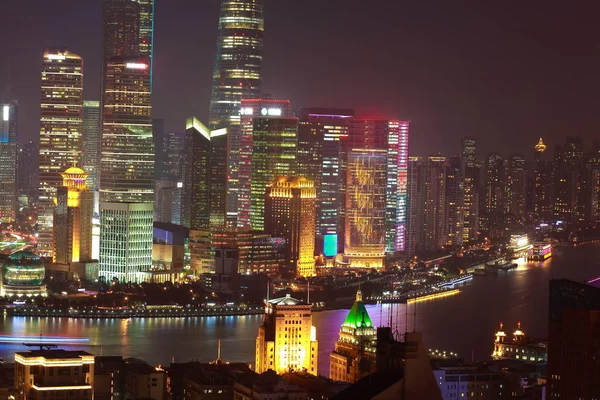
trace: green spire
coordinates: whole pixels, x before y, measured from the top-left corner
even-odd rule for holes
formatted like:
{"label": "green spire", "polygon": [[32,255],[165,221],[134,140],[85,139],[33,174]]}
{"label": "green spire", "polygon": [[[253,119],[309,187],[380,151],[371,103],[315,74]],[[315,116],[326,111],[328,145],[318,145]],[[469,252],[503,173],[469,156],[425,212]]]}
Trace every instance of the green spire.
{"label": "green spire", "polygon": [[362,294],[360,290],[358,290],[355,301],[348,315],[342,325],[343,327],[347,327],[355,329],[362,328],[374,328],[365,306],[362,300]]}

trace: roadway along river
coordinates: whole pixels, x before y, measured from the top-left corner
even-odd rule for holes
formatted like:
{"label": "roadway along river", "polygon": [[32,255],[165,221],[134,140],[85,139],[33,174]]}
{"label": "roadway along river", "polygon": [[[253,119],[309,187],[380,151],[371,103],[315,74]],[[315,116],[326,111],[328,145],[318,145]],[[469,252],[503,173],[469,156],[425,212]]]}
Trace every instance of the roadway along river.
{"label": "roadway along river", "polygon": [[[544,263],[521,264],[518,269],[494,276],[477,277],[461,287],[462,293],[450,297],[417,303],[416,328],[422,332],[427,347],[457,352],[468,360],[474,355],[475,359],[483,360],[488,358],[492,350],[493,333],[501,320],[510,331],[520,320],[526,334],[542,338],[547,336],[548,294],[548,281],[552,278],[566,278],[581,281],[600,275],[600,243],[561,250]],[[78,346],[96,355],[119,355],[141,358],[153,364],[168,364],[173,357],[177,363],[194,359],[207,362],[216,358],[218,340],[222,340],[222,359],[229,361],[254,363],[255,339],[263,316],[242,316],[181,319],[171,318],[156,319],[96,320],[57,318],[4,317],[1,321],[0,333],[20,335],[67,335],[90,338],[89,346]],[[319,344],[319,373],[326,376],[329,372],[329,354],[348,310],[336,310],[314,313],[313,318]],[[389,320],[390,308],[375,306],[367,306],[373,322],[378,327],[380,319]],[[394,306],[392,313],[394,326],[402,333],[405,329],[406,314],[402,306]],[[12,363],[15,351],[24,350],[23,346],[0,344],[0,357]],[[409,331],[413,329],[414,304],[410,304],[408,312]]]}

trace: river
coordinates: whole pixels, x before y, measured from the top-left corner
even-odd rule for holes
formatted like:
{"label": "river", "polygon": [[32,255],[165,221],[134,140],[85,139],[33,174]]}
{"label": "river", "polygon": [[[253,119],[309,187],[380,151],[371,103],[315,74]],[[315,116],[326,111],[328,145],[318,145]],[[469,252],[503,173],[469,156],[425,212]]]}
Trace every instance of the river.
{"label": "river", "polygon": [[[449,297],[417,303],[415,316],[415,304],[409,304],[407,314],[403,304],[393,307],[372,305],[367,307],[374,324],[379,327],[381,319],[387,324],[391,313],[393,326],[403,333],[408,320],[408,329],[413,331],[415,319],[417,331],[422,332],[425,346],[456,352],[466,359],[486,360],[491,353],[494,332],[501,320],[510,332],[520,320],[526,334],[542,338],[547,337],[548,295],[549,278],[566,278],[581,281],[600,275],[600,243],[559,250],[551,259],[541,263],[522,263],[517,269],[494,276],[477,277],[461,286],[461,293]],[[173,359],[177,362],[196,360],[207,362],[216,359],[218,339],[222,344],[222,359],[229,361],[254,363],[255,340],[262,316],[233,317],[134,319],[124,320],[15,317],[1,317],[1,333],[20,335],[67,335],[90,338],[89,345],[76,347],[98,355],[120,355],[141,358],[153,364],[167,364]],[[348,310],[333,310],[313,313],[313,324],[316,328],[319,345],[319,374],[329,375],[329,354],[338,335],[339,328],[346,316]],[[0,357],[11,363],[15,352],[25,350],[22,345],[0,344]]]}

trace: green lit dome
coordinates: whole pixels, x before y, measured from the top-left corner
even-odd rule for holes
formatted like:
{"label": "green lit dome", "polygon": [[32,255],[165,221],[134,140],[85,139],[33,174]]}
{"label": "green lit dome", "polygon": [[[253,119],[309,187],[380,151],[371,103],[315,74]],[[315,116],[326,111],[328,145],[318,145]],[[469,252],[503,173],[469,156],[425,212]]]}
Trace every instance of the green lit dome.
{"label": "green lit dome", "polygon": [[29,251],[18,251],[9,255],[3,266],[3,284],[11,286],[38,286],[42,285],[45,274],[45,268],[43,260],[37,255]]}

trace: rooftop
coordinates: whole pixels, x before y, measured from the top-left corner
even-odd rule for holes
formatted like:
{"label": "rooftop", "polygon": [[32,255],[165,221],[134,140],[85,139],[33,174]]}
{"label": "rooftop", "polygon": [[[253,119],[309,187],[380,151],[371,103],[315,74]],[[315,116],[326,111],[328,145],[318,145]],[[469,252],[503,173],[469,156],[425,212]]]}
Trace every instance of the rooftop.
{"label": "rooftop", "polygon": [[358,290],[355,301],[342,325],[343,327],[347,327],[355,329],[362,328],[373,328],[373,325],[365,306],[362,300],[362,294],[360,290]]}
{"label": "rooftop", "polygon": [[48,360],[57,359],[70,359],[86,357],[94,357],[93,355],[87,352],[78,350],[74,351],[70,351],[60,349],[56,350],[32,350],[20,352],[16,352],[15,355],[19,355],[23,358],[43,358]]}
{"label": "rooftop", "polygon": [[269,304],[276,305],[290,306],[301,305],[309,305],[309,304],[297,299],[291,297],[288,293],[285,297],[277,298],[269,300],[268,301]]}

